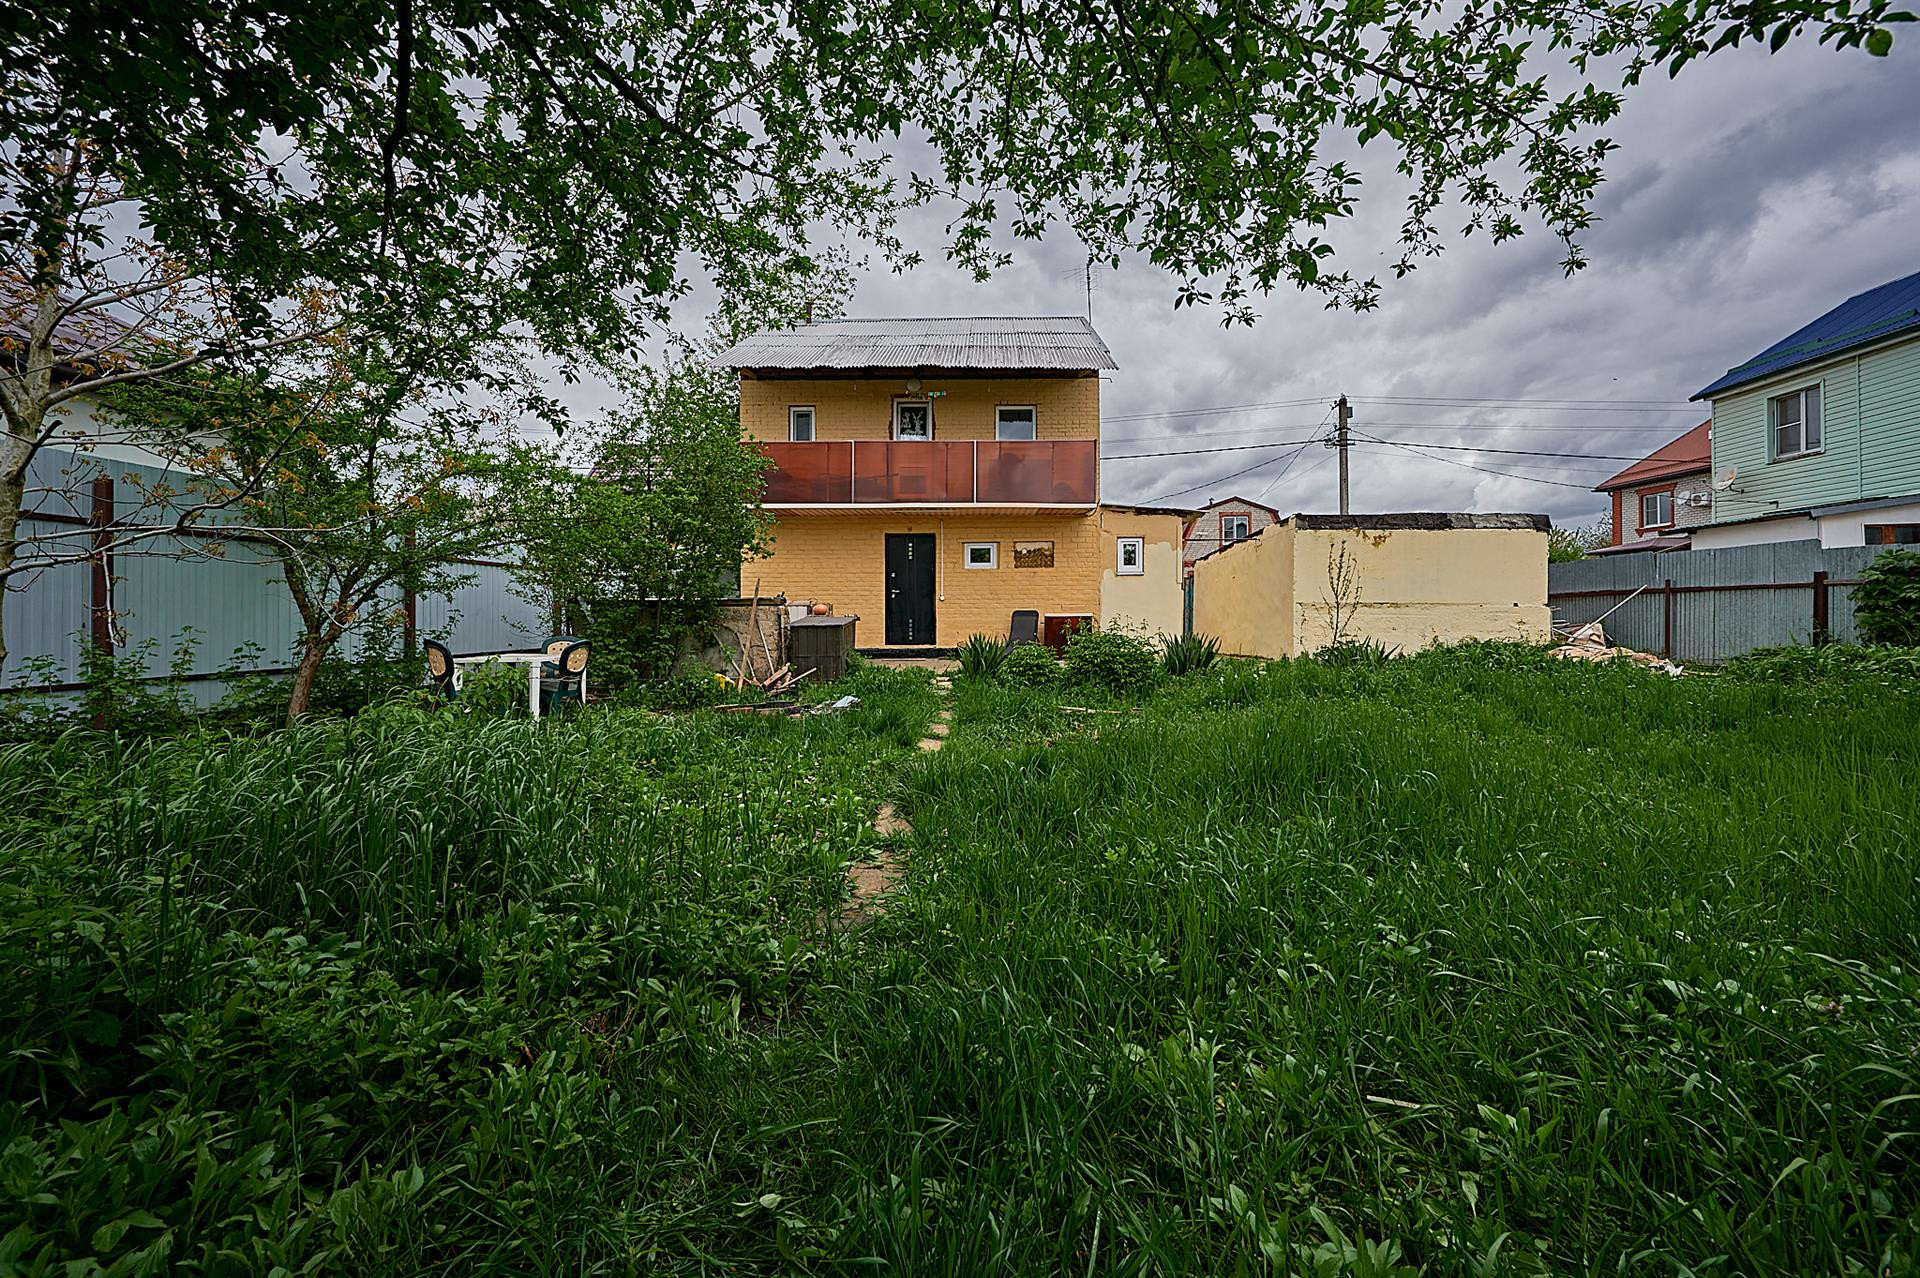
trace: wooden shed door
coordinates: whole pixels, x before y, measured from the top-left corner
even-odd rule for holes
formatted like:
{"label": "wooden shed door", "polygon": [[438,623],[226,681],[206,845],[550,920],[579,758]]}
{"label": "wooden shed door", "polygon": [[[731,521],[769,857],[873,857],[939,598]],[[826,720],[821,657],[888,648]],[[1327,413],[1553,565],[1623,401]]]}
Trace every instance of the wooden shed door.
{"label": "wooden shed door", "polygon": [[935,566],[936,540],[934,534],[888,534],[885,539],[886,601],[886,643],[890,646],[930,644],[935,640]]}

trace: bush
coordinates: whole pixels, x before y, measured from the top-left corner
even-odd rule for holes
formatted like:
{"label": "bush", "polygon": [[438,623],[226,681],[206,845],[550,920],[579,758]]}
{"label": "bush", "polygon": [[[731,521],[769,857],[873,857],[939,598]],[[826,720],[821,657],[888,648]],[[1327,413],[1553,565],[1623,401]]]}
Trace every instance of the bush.
{"label": "bush", "polygon": [[1085,629],[1075,631],[1068,639],[1065,656],[1065,676],[1073,684],[1101,688],[1116,694],[1132,694],[1150,689],[1160,676],[1160,663],[1151,644],[1144,639],[1115,629]]}
{"label": "bush", "polygon": [[695,668],[642,684],[634,690],[633,701],[645,708],[668,711],[689,711],[718,704],[729,697],[732,691],[724,675],[702,668]]}
{"label": "bush", "polygon": [[1768,684],[1800,684],[1827,681],[1873,681],[1910,687],[1920,686],[1920,650],[1896,646],[1862,646],[1837,644],[1820,646],[1791,646],[1759,649],[1727,662],[1723,676],[1737,681]]}
{"label": "bush", "polygon": [[1330,645],[1312,654],[1314,659],[1327,666],[1341,668],[1360,666],[1378,666],[1386,664],[1396,653],[1374,639],[1358,640],[1343,640]]}
{"label": "bush", "polygon": [[1904,550],[1890,550],[1881,554],[1862,572],[1852,597],[1862,638],[1872,644],[1920,646],[1920,554]]}
{"label": "bush", "polygon": [[1058,681],[1060,674],[1058,663],[1051,649],[1039,644],[1026,644],[1005,652],[997,678],[1008,686],[1034,688],[1051,686]]}
{"label": "bush", "polygon": [[1190,634],[1167,639],[1164,644],[1161,659],[1164,670],[1171,677],[1207,669],[1214,665],[1219,655],[1219,640],[1209,636]]}
{"label": "bush", "polygon": [[983,634],[974,634],[964,641],[956,651],[960,674],[971,678],[990,679],[996,676],[1006,659],[1007,651],[1002,641]]}

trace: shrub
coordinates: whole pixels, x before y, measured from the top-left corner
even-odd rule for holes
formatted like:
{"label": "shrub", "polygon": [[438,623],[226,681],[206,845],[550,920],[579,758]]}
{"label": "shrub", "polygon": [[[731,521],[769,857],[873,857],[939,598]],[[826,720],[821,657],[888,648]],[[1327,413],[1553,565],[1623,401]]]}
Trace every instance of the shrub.
{"label": "shrub", "polygon": [[1790,646],[1758,649],[1726,663],[1723,676],[1737,681],[1770,684],[1795,684],[1828,681],[1873,681],[1910,687],[1920,686],[1920,650],[1895,646],[1862,646],[1837,644],[1821,646]]}
{"label": "shrub", "polygon": [[1007,651],[1002,641],[983,634],[974,634],[964,641],[956,651],[960,674],[971,678],[990,679],[996,676],[1006,659]]}
{"label": "shrub", "polygon": [[1151,645],[1145,639],[1114,629],[1086,629],[1075,631],[1068,639],[1065,657],[1065,674],[1068,681],[1080,685],[1102,688],[1117,695],[1143,692],[1156,682],[1160,673],[1160,663]]}
{"label": "shrub", "polygon": [[1025,644],[1006,652],[1000,667],[998,679],[1009,686],[1034,688],[1051,686],[1058,681],[1060,672],[1058,663],[1051,649],[1039,644]]}
{"label": "shrub", "polygon": [[528,678],[524,667],[488,660],[468,667],[462,677],[458,698],[459,704],[473,713],[492,716],[506,716],[512,714],[517,707],[525,707],[528,694]]}
{"label": "shrub", "polygon": [[1879,555],[1861,574],[1852,596],[1862,637],[1869,643],[1920,647],[1920,554],[1903,550],[1890,550]]}
{"label": "shrub", "polygon": [[1169,676],[1178,676],[1210,668],[1219,658],[1219,640],[1209,636],[1191,634],[1167,639],[1164,644],[1161,659],[1164,670]]}
{"label": "shrub", "polygon": [[1394,657],[1395,653],[1376,640],[1370,638],[1359,640],[1343,640],[1330,645],[1311,655],[1323,665],[1339,668],[1359,666],[1379,666],[1385,664]]}
{"label": "shrub", "polygon": [[718,704],[731,694],[731,688],[724,675],[702,668],[695,668],[639,685],[636,690],[634,700],[644,708],[672,711],[689,711]]}

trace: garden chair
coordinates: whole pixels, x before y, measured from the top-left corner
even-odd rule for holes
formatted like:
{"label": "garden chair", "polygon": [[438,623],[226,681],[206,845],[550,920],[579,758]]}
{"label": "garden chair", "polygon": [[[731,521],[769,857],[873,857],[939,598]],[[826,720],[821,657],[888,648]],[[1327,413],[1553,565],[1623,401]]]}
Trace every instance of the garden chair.
{"label": "garden chair", "polygon": [[1036,610],[1016,610],[1012,612],[1009,634],[1005,645],[1008,650],[1021,646],[1038,642],[1040,616]]}
{"label": "garden chair", "polygon": [[[578,636],[563,634],[552,634],[542,641],[541,648],[551,657],[557,657],[568,646],[581,641]],[[560,670],[556,660],[542,663],[541,674],[543,678],[560,678]]]}
{"label": "garden chair", "polygon": [[567,644],[560,650],[554,663],[550,663],[557,672],[553,678],[543,677],[541,681],[543,714],[556,713],[564,703],[581,704],[583,699],[583,676],[588,664],[590,649],[586,642],[577,640]]}
{"label": "garden chair", "polygon": [[456,697],[455,680],[455,667],[452,654],[444,644],[432,639],[427,639],[422,642],[430,680],[447,699],[452,700]]}

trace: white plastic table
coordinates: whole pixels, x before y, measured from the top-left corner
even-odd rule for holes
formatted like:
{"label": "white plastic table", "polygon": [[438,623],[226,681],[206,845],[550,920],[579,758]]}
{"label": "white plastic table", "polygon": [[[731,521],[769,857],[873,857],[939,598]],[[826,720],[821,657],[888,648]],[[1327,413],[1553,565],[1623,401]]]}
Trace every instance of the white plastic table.
{"label": "white plastic table", "polygon": [[[530,652],[518,651],[454,657],[456,689],[460,684],[460,667],[482,664],[489,661],[496,661],[506,664],[525,664],[528,669],[528,703],[530,711],[535,718],[540,717],[540,675],[541,665],[555,658],[543,650]],[[582,677],[582,698],[584,702],[584,671]]]}

